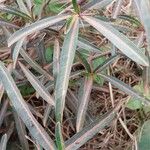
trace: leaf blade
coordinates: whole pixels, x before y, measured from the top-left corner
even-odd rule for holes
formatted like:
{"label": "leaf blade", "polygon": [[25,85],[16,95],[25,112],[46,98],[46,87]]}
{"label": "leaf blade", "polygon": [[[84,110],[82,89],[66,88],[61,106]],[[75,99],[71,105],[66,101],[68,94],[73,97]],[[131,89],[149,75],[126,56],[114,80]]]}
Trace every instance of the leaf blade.
{"label": "leaf blade", "polygon": [[149,66],[149,63],[147,57],[142,53],[138,47],[125,36],[122,34],[117,30],[107,23],[101,20],[97,19],[93,17],[86,16],[82,16],[85,21],[87,22],[101,33],[105,36],[119,49],[127,56],[131,59],[139,64],[146,66]]}
{"label": "leaf blade", "polygon": [[79,24],[79,18],[77,17],[71,29],[67,34],[64,41],[61,54],[60,61],[60,71],[57,77],[56,83],[55,94],[56,110],[55,109],[56,120],[62,122],[63,111],[64,107],[66,94],[68,86],[69,81],[69,77],[71,70],[71,68],[75,54],[75,50],[76,50],[78,36]]}
{"label": "leaf blade", "polygon": [[10,74],[7,70],[2,62],[0,60],[0,77],[2,81],[4,87],[12,103],[12,104],[20,117],[21,117],[23,121],[29,130],[33,137],[37,140],[40,145],[46,149],[52,148],[50,149],[54,150],[56,149],[56,147],[52,140],[45,131],[40,124],[39,124],[30,111],[27,105],[23,99],[13,79]]}
{"label": "leaf blade", "polygon": [[19,64],[21,68],[28,80],[38,93],[46,102],[52,105],[56,105],[55,104],[53,99],[46,89],[34,75],[21,63],[19,61]]}
{"label": "leaf blade", "polygon": [[29,26],[23,28],[17,31],[13,34],[12,35],[8,40],[8,46],[10,46],[20,39],[29,35],[30,34],[43,29],[56,23],[66,19],[70,17],[70,15],[66,15],[68,14],[64,15],[61,15],[49,17],[35,22],[33,23]]}
{"label": "leaf blade", "polygon": [[107,125],[108,127],[114,118],[115,118],[117,110],[121,107],[119,106],[116,107],[116,108],[102,116],[101,118],[95,121],[89,125],[81,131],[80,132],[76,134],[67,141],[65,142],[66,148],[66,150],[76,150],[84,144],[100,131],[106,127]]}

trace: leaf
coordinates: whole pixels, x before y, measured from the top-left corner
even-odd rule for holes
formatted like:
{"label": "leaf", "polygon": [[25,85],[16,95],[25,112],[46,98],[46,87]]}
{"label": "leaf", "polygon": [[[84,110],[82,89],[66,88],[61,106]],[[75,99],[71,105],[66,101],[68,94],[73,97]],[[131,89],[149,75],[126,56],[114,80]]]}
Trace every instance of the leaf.
{"label": "leaf", "polygon": [[0,19],[0,26],[11,27],[12,28],[19,29],[20,27],[14,24],[13,24],[10,22]]}
{"label": "leaf", "polygon": [[7,142],[7,134],[4,134],[1,139],[0,145],[0,149],[2,150],[6,150]]}
{"label": "leaf", "polygon": [[33,4],[32,0],[25,0],[27,5],[28,9],[31,11]]}
{"label": "leaf", "polygon": [[56,141],[58,150],[65,150],[65,147],[63,137],[61,131],[61,126],[59,121],[56,125],[55,132]]}
{"label": "leaf", "polygon": [[9,103],[8,99],[4,99],[6,100],[2,103],[4,104],[1,104],[0,117],[0,128],[2,124],[6,114],[9,104]]}
{"label": "leaf", "polygon": [[27,105],[21,95],[20,92],[17,87],[13,79],[8,71],[2,62],[0,62],[0,76],[1,80],[10,100],[18,115],[20,116],[27,127],[31,134],[35,139],[43,148],[48,149],[55,150],[56,148],[55,144],[42,127],[37,121],[32,114],[29,109]]}
{"label": "leaf", "polygon": [[84,38],[79,37],[78,42],[79,49],[80,48],[82,48],[90,52],[94,52],[101,53],[101,50],[89,41],[84,39]]}
{"label": "leaf", "polygon": [[110,3],[114,1],[115,0],[92,0],[94,1],[90,1],[82,7],[83,12],[84,11],[94,9],[98,9],[102,8],[106,6]]}
{"label": "leaf", "polygon": [[90,64],[88,63],[86,58],[78,51],[76,51],[76,53],[79,59],[87,71],[90,73],[92,72],[91,69]]}
{"label": "leaf", "polygon": [[128,95],[135,97],[133,98],[137,98],[137,100],[141,100],[142,102],[142,104],[149,105],[150,105],[150,103],[149,99],[148,99],[144,97],[140,94],[137,92],[132,88],[123,82],[114,77],[98,73],[98,75],[102,76],[103,78],[112,84],[119,89],[123,91],[127,94],[130,94]]}
{"label": "leaf", "polygon": [[54,25],[56,23],[66,19],[70,17],[70,15],[66,15],[68,14],[64,15],[59,15],[46,18],[45,18],[41,20],[39,20],[26,27],[23,28],[17,31],[13,34],[11,36],[8,40],[8,46],[10,46],[16,42],[20,39],[29,35],[33,33],[48,27],[49,26]]}
{"label": "leaf", "polygon": [[23,18],[31,20],[31,17],[24,13],[16,9],[9,7],[11,6],[5,6],[7,5],[0,4],[0,10],[9,14],[11,14],[22,17]]}
{"label": "leaf", "polygon": [[54,42],[54,47],[53,60],[53,73],[54,77],[58,77],[57,76],[59,72],[59,65],[60,51],[60,47],[58,39],[56,38]]}
{"label": "leaf", "polygon": [[140,21],[138,20],[134,17],[127,15],[120,15],[117,17],[123,20],[126,20],[132,23],[133,24],[134,24],[138,27],[142,26],[141,25]]}
{"label": "leaf", "polygon": [[17,61],[19,54],[20,50],[22,47],[25,40],[25,38],[23,38],[18,41],[13,49],[13,51],[12,58],[14,62],[13,63],[13,68],[17,67],[16,66]]}
{"label": "leaf", "polygon": [[76,19],[71,29],[67,34],[65,37],[64,42],[62,48],[60,60],[60,69],[59,73],[57,77],[55,91],[56,111],[56,120],[62,122],[63,110],[64,110],[65,100],[67,90],[69,81],[69,74],[70,76],[71,69],[75,54],[75,52],[77,45],[78,34],[79,26],[79,18],[76,16],[75,15]]}
{"label": "leaf", "polygon": [[76,129],[78,133],[82,128],[83,128],[86,114],[88,106],[88,104],[92,88],[93,82],[93,76],[89,75],[85,80],[84,84],[83,93],[82,97],[81,98],[78,110],[76,124]]}
{"label": "leaf", "polygon": [[29,16],[30,16],[30,14],[24,2],[22,1],[24,0],[17,0],[17,2],[21,11]]}
{"label": "leaf", "polygon": [[142,127],[140,132],[141,132],[139,137],[139,141],[138,146],[139,150],[149,150],[150,146],[150,131],[149,133],[150,129],[150,120],[146,120],[148,121],[145,121]]}
{"label": "leaf", "polygon": [[115,55],[113,56],[112,56],[101,64],[95,68],[93,72],[100,72],[107,68],[107,67],[115,61],[118,56],[119,55]]}
{"label": "leaf", "polygon": [[31,67],[32,67],[38,72],[46,77],[51,80],[54,80],[53,77],[44,70],[40,67],[42,66],[40,66],[34,61],[33,60],[33,59],[29,57],[27,53],[22,49],[20,51],[21,56],[23,57],[26,62],[28,62]]}
{"label": "leaf", "polygon": [[49,63],[53,62],[53,49],[50,45],[50,47],[46,48],[45,55],[46,61]]}
{"label": "leaf", "polygon": [[17,113],[16,113],[14,109],[13,113],[15,121],[17,132],[18,136],[21,146],[24,150],[29,150],[29,144],[25,136],[26,135],[27,135],[24,123],[22,121],[19,117]]}
{"label": "leaf", "polygon": [[112,121],[116,116],[117,111],[119,107],[117,106],[116,108],[102,116],[101,118],[93,122],[79,132],[72,137],[67,141],[65,143],[66,147],[65,150],[76,150],[78,149],[89,140],[93,138],[93,136],[97,134],[106,127],[109,126]]}
{"label": "leaf", "polygon": [[41,83],[29,70],[29,69],[26,68],[23,64],[19,62],[19,64],[21,68],[28,80],[35,89],[40,96],[48,103],[51,105],[55,105],[54,101],[52,97],[46,89]]}
{"label": "leaf", "polygon": [[76,13],[79,13],[80,12],[79,7],[77,1],[78,0],[72,0],[73,7]]}
{"label": "leaf", "polygon": [[43,121],[42,119],[44,127],[46,127],[47,123],[50,113],[52,110],[52,106],[48,104],[47,104],[46,108],[44,112]]}
{"label": "leaf", "polygon": [[136,45],[125,36],[117,30],[107,23],[98,19],[97,19],[93,17],[86,16],[82,16],[82,18],[92,26],[95,28],[107,38],[119,49],[127,56],[131,59],[139,64],[146,66],[149,66],[149,63],[147,58]]}
{"label": "leaf", "polygon": [[2,84],[1,83],[0,81],[0,104],[4,93],[4,88]]}
{"label": "leaf", "polygon": [[41,34],[43,35],[40,35],[37,39],[36,43],[35,44],[35,49],[38,56],[38,60],[39,62],[42,66],[46,64],[45,55],[44,56],[46,49],[45,51],[46,47],[45,49],[44,39],[45,35]]}
{"label": "leaf", "polygon": [[137,5],[141,20],[144,26],[146,33],[147,39],[149,46],[149,52],[150,50],[150,2],[147,0],[135,0],[136,4]]}
{"label": "leaf", "polygon": [[132,99],[129,99],[128,104],[127,102],[126,107],[132,110],[134,110],[141,109],[143,105],[142,106],[142,102],[134,98],[130,98]]}

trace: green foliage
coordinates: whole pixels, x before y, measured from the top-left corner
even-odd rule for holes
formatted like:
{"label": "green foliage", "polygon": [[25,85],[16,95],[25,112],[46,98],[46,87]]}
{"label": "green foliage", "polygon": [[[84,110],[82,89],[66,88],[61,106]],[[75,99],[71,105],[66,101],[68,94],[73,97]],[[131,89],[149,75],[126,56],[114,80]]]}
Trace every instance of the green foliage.
{"label": "green foliage", "polygon": [[139,134],[139,140],[138,138],[139,142],[138,144],[139,150],[149,150],[150,146],[150,131],[149,133],[150,129],[150,120],[147,120],[143,125]]}
{"label": "green foliage", "polygon": [[[4,107],[0,111],[0,128],[3,121],[5,126],[9,125],[8,121],[13,112],[14,120],[10,120],[11,123],[15,121],[17,129],[7,133],[4,133],[1,139],[0,148],[6,149],[7,142],[12,132],[18,132],[19,141],[23,149],[29,149],[30,145],[25,137],[26,134],[32,136],[32,147],[39,149],[54,150],[74,150],[78,149],[86,143],[102,130],[105,136],[106,130],[103,129],[110,126],[112,121],[118,118],[117,115],[120,114],[120,108],[123,104],[122,102],[126,95],[132,96],[126,105],[126,107],[132,110],[142,110],[147,116],[150,111],[150,92],[145,94],[145,90],[149,91],[150,76],[149,67],[149,48],[150,42],[149,37],[150,7],[150,3],[143,0],[136,0],[132,3],[137,6],[141,21],[138,17],[129,10],[128,5],[122,7],[123,3],[119,0],[120,6],[117,2],[110,0],[79,1],[75,0],[69,1],[65,0],[61,1],[55,0],[18,0],[16,1],[5,1],[5,3],[0,3],[0,18],[1,33],[0,44],[4,44],[0,49],[0,90],[2,91],[0,95],[0,101],[10,101],[10,105]],[[89,113],[89,104],[91,93],[95,90],[92,85],[96,85],[105,94],[105,100],[109,93],[113,109],[97,120]],[[145,83],[141,82],[133,87],[129,84],[132,82],[126,82],[126,75],[130,74],[126,69],[132,68],[130,71],[134,70],[133,64],[146,72],[144,77]],[[149,128],[149,119],[142,127],[138,145],[140,150],[148,150],[149,144]],[[65,139],[66,135],[64,126],[66,119],[73,130],[69,136],[75,134],[66,141]],[[107,106],[108,108],[100,110],[99,115],[111,107],[108,100],[103,104],[100,100],[101,108]],[[10,115],[3,114],[9,107],[13,107],[15,112],[9,111]],[[55,134],[50,127],[51,123],[55,123]],[[119,72],[118,67],[126,67],[125,72]],[[52,133],[55,137],[55,143],[48,133]],[[143,26],[145,30],[147,43],[145,44]],[[116,100],[119,96],[120,103],[116,106]],[[43,116],[37,112],[37,110],[42,112]],[[124,123],[125,131],[129,133]],[[42,118],[43,126],[39,123]],[[113,19],[114,12],[117,19]],[[132,39],[139,39],[137,43]],[[74,118],[76,118],[76,125],[74,125]],[[122,91],[127,94],[125,95],[118,91]],[[9,117],[4,121],[2,120],[6,117]],[[109,69],[109,76],[106,70]],[[33,104],[32,109],[29,103]],[[140,47],[144,46],[146,50]],[[29,132],[26,132],[26,126]],[[111,83],[108,86],[107,82]],[[7,40],[3,39],[4,36]],[[110,85],[114,86],[113,89]]]}
{"label": "green foliage", "polygon": [[23,96],[27,96],[34,93],[35,92],[34,88],[28,85],[23,85],[19,87],[20,91]]}
{"label": "green foliage", "polygon": [[[143,109],[147,114],[150,110],[150,107],[148,106],[143,105],[141,101],[140,101],[136,98],[130,98],[126,106],[128,108],[132,109],[133,110],[140,109],[144,108]],[[140,84],[135,86],[134,87],[135,90],[140,93],[144,93],[143,94],[146,98],[150,99],[150,95],[149,92],[146,94],[145,94],[143,82],[140,82]]]}
{"label": "green foliage", "polygon": [[48,63],[51,63],[53,59],[53,47],[51,46],[47,48],[46,49],[45,54],[45,58]]}

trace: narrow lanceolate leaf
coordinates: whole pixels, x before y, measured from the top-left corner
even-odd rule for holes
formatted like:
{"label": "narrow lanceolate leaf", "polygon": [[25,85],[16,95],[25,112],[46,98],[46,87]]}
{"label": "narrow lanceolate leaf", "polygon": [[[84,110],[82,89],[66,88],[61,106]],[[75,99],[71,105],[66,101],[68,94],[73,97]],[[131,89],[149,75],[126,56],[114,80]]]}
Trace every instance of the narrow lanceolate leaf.
{"label": "narrow lanceolate leaf", "polygon": [[15,121],[17,132],[21,146],[24,150],[29,150],[29,145],[27,140],[25,136],[26,135],[27,135],[24,123],[22,121],[16,112],[14,110],[13,114],[15,119]]}
{"label": "narrow lanceolate leaf", "polygon": [[31,12],[31,10],[33,5],[33,1],[31,0],[25,0],[28,8]]}
{"label": "narrow lanceolate leaf", "polygon": [[24,0],[17,0],[17,2],[21,11],[29,16],[30,16],[30,14],[24,2],[22,1]]}
{"label": "narrow lanceolate leaf", "polygon": [[57,77],[57,76],[59,72],[59,62],[60,52],[60,48],[58,39],[56,38],[54,42],[54,47],[53,60],[53,76],[56,77]]}
{"label": "narrow lanceolate leaf", "polygon": [[41,83],[29,70],[29,69],[26,68],[23,64],[19,62],[19,64],[21,68],[28,80],[35,89],[40,96],[48,103],[51,105],[55,105],[54,101],[52,97],[46,89]]}
{"label": "narrow lanceolate leaf", "polygon": [[70,15],[64,14],[66,15],[61,15],[49,17],[41,20],[39,20],[34,23],[33,23],[29,26],[23,28],[17,31],[13,34],[12,35],[8,40],[8,46],[10,46],[16,42],[20,39],[29,35],[33,33],[43,29],[56,23],[66,19],[70,17]]}
{"label": "narrow lanceolate leaf", "polygon": [[1,139],[0,145],[0,149],[2,150],[6,150],[7,142],[7,134],[4,134]]}
{"label": "narrow lanceolate leaf", "polygon": [[17,67],[16,66],[17,61],[19,54],[20,50],[22,47],[23,43],[25,39],[26,38],[23,38],[19,40],[16,44],[13,50],[12,58],[14,62],[13,63],[13,68]]}
{"label": "narrow lanceolate leaf", "polygon": [[93,138],[93,136],[97,134],[106,127],[110,125],[112,121],[116,116],[117,111],[119,107],[116,107],[115,109],[107,113],[99,119],[95,121],[76,134],[67,141],[65,142],[65,146],[66,146],[65,150],[76,150],[78,149],[89,140]]}
{"label": "narrow lanceolate leaf", "polygon": [[115,55],[113,56],[112,56],[101,64],[97,66],[93,72],[100,72],[107,68],[110,64],[114,62],[118,56],[119,55]]}
{"label": "narrow lanceolate leaf", "polygon": [[100,49],[93,44],[89,41],[84,39],[84,38],[79,37],[78,42],[78,47],[86,50],[90,52],[94,52],[101,53]]}
{"label": "narrow lanceolate leaf", "polygon": [[12,28],[19,29],[20,27],[7,21],[3,20],[0,19],[0,26],[3,26]]}
{"label": "narrow lanceolate leaf", "polygon": [[82,98],[81,98],[78,110],[76,124],[76,129],[78,133],[82,128],[83,128],[86,114],[88,106],[89,99],[92,88],[93,82],[93,76],[90,76],[86,78],[84,84],[84,88]]}
{"label": "narrow lanceolate leaf", "polygon": [[73,7],[76,13],[79,13],[79,7],[77,1],[78,0],[72,0]]}
{"label": "narrow lanceolate leaf", "polygon": [[99,7],[99,9],[104,7],[108,5],[110,3],[114,1],[115,0],[92,0],[94,1],[89,1],[87,4],[82,7],[83,12],[84,11],[94,9],[98,9]]}
{"label": "narrow lanceolate leaf", "polygon": [[58,150],[65,150],[65,146],[62,134],[61,129],[61,125],[59,121],[56,125],[55,134],[57,146]]}
{"label": "narrow lanceolate leaf", "polygon": [[0,102],[1,104],[1,100],[3,96],[4,92],[4,88],[1,82],[0,83]]}
{"label": "narrow lanceolate leaf", "polygon": [[136,3],[141,6],[139,6],[140,8],[141,19],[142,21],[146,32],[148,44],[149,45],[149,49],[148,50],[150,55],[150,1],[146,0],[140,0],[139,3]]}
{"label": "narrow lanceolate leaf", "polygon": [[149,133],[150,129],[150,120],[146,120],[148,121],[145,121],[143,125],[139,134],[138,147],[139,150],[149,150],[150,146],[150,131]]}
{"label": "narrow lanceolate leaf", "polygon": [[4,104],[1,104],[0,117],[0,128],[2,124],[6,114],[5,114],[7,110],[9,103],[8,99],[7,99],[2,103]]}
{"label": "narrow lanceolate leaf", "polygon": [[29,57],[27,53],[22,49],[21,48],[20,53],[21,55],[28,64],[29,62],[29,65],[33,68],[39,73],[43,75],[48,78],[48,79],[53,80],[53,77],[44,70],[41,68],[42,67],[38,65],[33,59]]}
{"label": "narrow lanceolate leaf", "polygon": [[49,150],[49,149],[54,150],[57,148],[52,140],[45,131],[40,124],[39,124],[30,111],[26,103],[22,97],[21,94],[14,81],[10,74],[2,62],[0,62],[0,76],[1,80],[11,102],[17,113],[21,118],[27,127],[31,134],[34,138],[44,149]]}
{"label": "narrow lanceolate leaf", "polygon": [[4,12],[18,16],[19,16],[26,19],[31,19],[31,17],[24,13],[16,9],[9,7],[11,6],[5,6],[7,5],[0,4],[0,10]]}
{"label": "narrow lanceolate leaf", "polygon": [[136,45],[125,36],[117,30],[114,28],[109,24],[101,20],[97,19],[93,17],[85,16],[83,16],[83,19],[96,29],[112,42],[115,46],[119,49],[127,56],[131,59],[139,64],[146,66],[148,66],[149,65],[147,57],[141,51]]}
{"label": "narrow lanceolate leaf", "polygon": [[91,68],[90,65],[85,57],[78,51],[76,51],[76,53],[78,57],[82,64],[89,73],[91,72]]}
{"label": "narrow lanceolate leaf", "polygon": [[142,95],[135,91],[134,89],[123,82],[114,77],[98,73],[98,75],[102,76],[103,78],[112,84],[119,89],[123,91],[127,94],[129,94],[129,95],[134,97],[138,99],[138,100],[142,100],[143,104],[150,105],[150,101],[142,96]]}
{"label": "narrow lanceolate leaf", "polygon": [[61,53],[60,62],[60,69],[59,73],[57,77],[55,91],[56,111],[56,120],[62,122],[62,119],[65,102],[66,93],[68,88],[69,78],[69,74],[70,76],[71,69],[75,54],[75,52],[77,44],[78,36],[79,24],[79,20],[78,16],[73,16],[77,18],[76,19],[71,29],[67,34],[64,40],[64,41]]}

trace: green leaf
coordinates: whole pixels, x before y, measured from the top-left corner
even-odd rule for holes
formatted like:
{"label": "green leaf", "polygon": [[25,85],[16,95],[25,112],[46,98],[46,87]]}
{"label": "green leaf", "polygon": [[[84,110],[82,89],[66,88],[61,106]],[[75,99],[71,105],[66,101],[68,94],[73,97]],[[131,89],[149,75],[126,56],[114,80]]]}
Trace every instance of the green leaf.
{"label": "green leaf", "polygon": [[30,25],[23,28],[17,31],[13,34],[11,36],[8,40],[8,46],[10,46],[16,42],[20,39],[29,35],[33,33],[43,29],[47,27],[55,24],[56,23],[66,19],[70,17],[71,16],[66,14],[64,15],[59,15],[46,18],[45,18],[41,20],[39,20],[35,22]]}
{"label": "green leaf", "polygon": [[49,63],[51,63],[53,59],[53,47],[51,46],[47,48],[46,47],[45,55],[46,61]]}
{"label": "green leaf", "polygon": [[20,91],[23,96],[28,96],[34,93],[35,91],[36,90],[32,87],[28,85],[22,85],[24,86],[20,86],[19,89]]}
{"label": "green leaf", "polygon": [[82,18],[92,26],[95,28],[107,38],[119,49],[127,56],[131,59],[137,63],[145,66],[149,66],[149,64],[148,59],[140,49],[131,41],[124,35],[114,28],[108,23],[101,20],[97,19],[93,17],[86,16],[82,16]]}
{"label": "green leaf", "polygon": [[56,38],[54,42],[54,46],[53,59],[53,73],[54,77],[58,77],[57,76],[59,72],[59,63],[60,53],[60,49],[59,40]]}
{"label": "green leaf", "polygon": [[114,0],[92,0],[94,1],[90,1],[82,7],[83,12],[84,11],[94,9],[100,9],[106,6]]}
{"label": "green leaf", "polygon": [[12,56],[13,62],[14,60],[13,64],[13,68],[17,67],[16,66],[17,60],[21,49],[23,45],[23,43],[25,40],[25,38],[23,38],[19,40],[16,44],[13,50]]}
{"label": "green leaf", "polygon": [[23,0],[17,0],[17,2],[19,6],[19,8],[21,11],[29,16],[30,16],[30,14]]}
{"label": "green leaf", "polygon": [[94,76],[90,75],[85,79],[84,84],[83,91],[80,102],[77,115],[76,126],[76,131],[78,132],[83,128],[86,114],[88,106],[88,104],[92,88],[93,82],[93,77]]}
{"label": "green leaf", "polygon": [[88,63],[86,58],[78,51],[76,51],[76,53],[79,59],[87,71],[90,73],[92,72],[91,69],[90,64]]}
{"label": "green leaf", "polygon": [[123,91],[127,94],[129,94],[129,95],[134,97],[135,98],[140,101],[142,101],[142,104],[149,105],[150,105],[150,100],[146,98],[142,95],[136,91],[134,89],[123,82],[114,77],[98,73],[98,75],[102,76],[103,78],[112,84],[119,89]]}
{"label": "green leaf", "polygon": [[66,93],[68,88],[69,78],[71,70],[72,65],[74,58],[77,45],[78,36],[79,24],[79,18],[76,16],[75,15],[76,18],[74,23],[71,29],[67,34],[65,37],[64,42],[62,48],[60,60],[60,69],[59,73],[57,77],[55,91],[56,111],[56,120],[60,122],[62,122],[63,113],[65,102]]}
{"label": "green leaf", "polygon": [[134,24],[138,27],[142,26],[141,25],[140,21],[138,20],[134,17],[127,15],[120,15],[117,17],[123,20],[129,21],[130,23]]}
{"label": "green leaf", "polygon": [[84,38],[79,37],[78,42],[79,49],[80,48],[84,49],[90,52],[94,52],[101,53],[101,49],[100,49],[93,44],[89,41],[84,39]]}
{"label": "green leaf", "polygon": [[101,64],[105,62],[106,58],[107,57],[99,57],[97,58],[92,61],[93,67],[95,69]]}
{"label": "green leaf", "polygon": [[101,64],[98,65],[94,70],[94,72],[100,72],[107,68],[107,67],[115,61],[118,56],[119,55],[115,55],[113,56],[112,56],[105,61]]}
{"label": "green leaf", "polygon": [[46,89],[41,83],[29,70],[29,69],[26,68],[23,64],[19,62],[19,64],[21,68],[28,80],[37,92],[45,101],[51,105],[55,105],[54,101],[52,97]]}
{"label": "green leaf", "polygon": [[49,13],[50,12],[57,13],[57,14],[64,10],[64,5],[62,4],[60,4],[56,2],[50,2],[47,9]]}
{"label": "green leaf", "polygon": [[33,59],[29,57],[27,53],[22,49],[20,51],[21,56],[23,57],[25,61],[29,63],[30,66],[34,68],[37,72],[43,75],[49,79],[52,80],[54,80],[52,76],[43,69],[42,70],[41,66],[38,65]]}
{"label": "green leaf", "polygon": [[78,0],[72,0],[73,7],[76,13],[79,13],[80,9],[79,11],[79,7],[77,1]]}
{"label": "green leaf", "polygon": [[28,141],[25,136],[27,135],[25,126],[21,119],[15,111],[14,109],[13,113],[15,121],[17,131],[18,137],[20,141],[21,147],[25,150],[29,150],[29,145]]}
{"label": "green leaf", "polygon": [[104,80],[100,75],[94,74],[93,77],[94,81],[98,84],[102,86],[104,84]]}
{"label": "green leaf", "polygon": [[65,146],[63,138],[61,131],[61,126],[59,121],[56,125],[55,132],[56,141],[58,150],[65,150]]}
{"label": "green leaf", "polygon": [[6,150],[7,142],[7,134],[4,134],[1,138],[0,145],[0,149],[2,150]]}
{"label": "green leaf", "polygon": [[117,111],[120,107],[121,106],[117,106],[116,108],[102,116],[101,118],[93,122],[87,126],[79,132],[72,137],[67,141],[65,143],[66,147],[65,150],[76,150],[78,149],[83,145],[95,135],[97,134],[106,127],[110,126],[110,125],[112,121],[116,116]]}
{"label": "green leaf", "polygon": [[31,17],[24,13],[16,9],[9,7],[11,6],[5,6],[7,5],[0,4],[0,10],[9,14],[10,14],[22,17],[23,18],[31,20]]}
{"label": "green leaf", "polygon": [[134,98],[131,98],[126,105],[126,107],[132,110],[141,109],[143,105],[142,106],[142,102]]}
{"label": "green leaf", "polygon": [[27,127],[31,134],[34,138],[43,148],[48,149],[55,150],[56,148],[55,144],[54,143],[47,133],[45,131],[41,125],[39,124],[30,111],[26,103],[22,97],[19,90],[18,89],[13,79],[8,71],[2,62],[0,62],[0,77],[3,85],[7,93],[10,100],[18,115],[20,116]]}
{"label": "green leaf", "polygon": [[19,29],[20,27],[10,22],[0,19],[0,26],[3,26],[11,28]]}
{"label": "green leaf", "polygon": [[150,148],[150,131],[149,133],[150,129],[150,120],[148,120],[145,122],[144,123],[142,127],[140,132],[141,132],[139,135],[139,141],[138,146],[139,150],[149,150]]}

